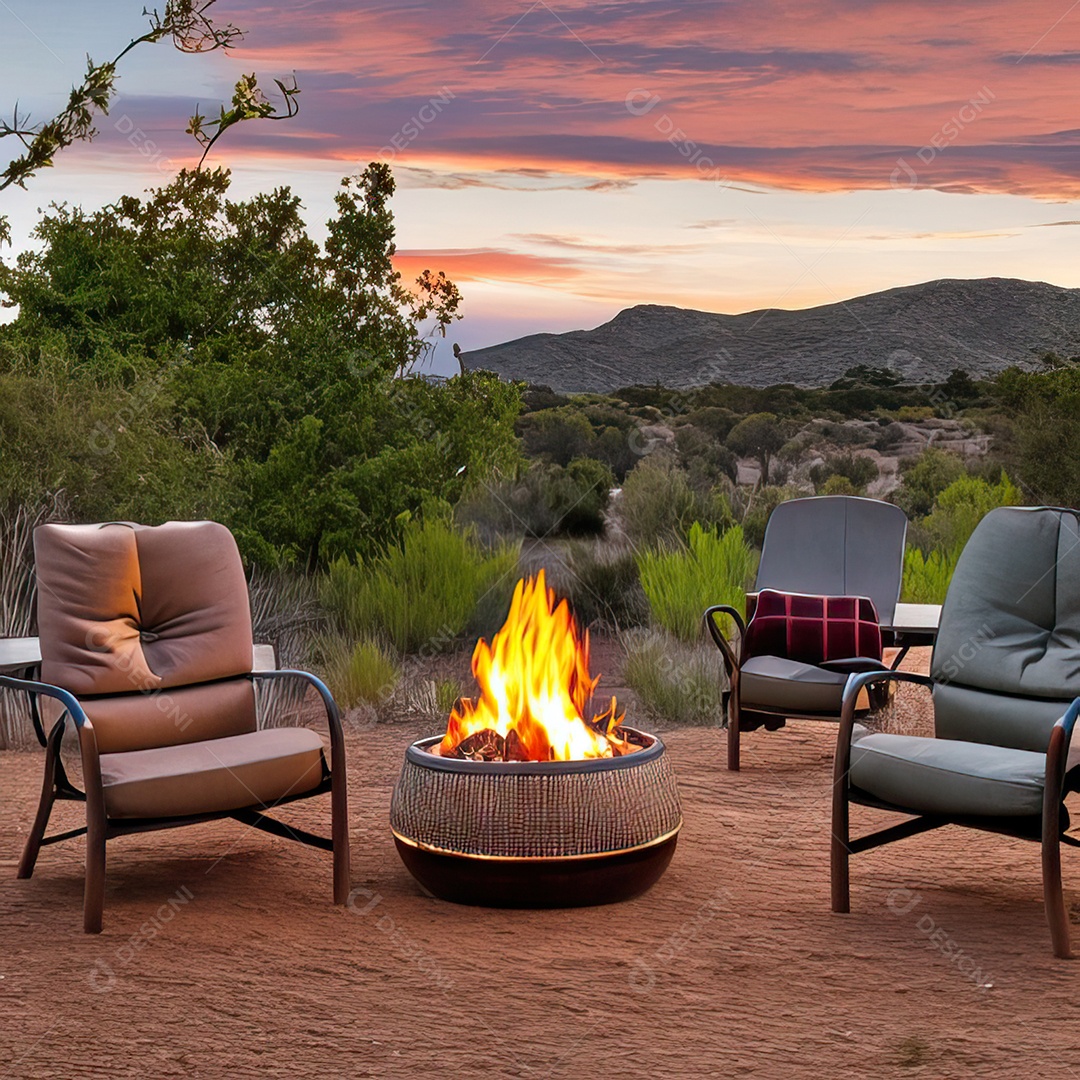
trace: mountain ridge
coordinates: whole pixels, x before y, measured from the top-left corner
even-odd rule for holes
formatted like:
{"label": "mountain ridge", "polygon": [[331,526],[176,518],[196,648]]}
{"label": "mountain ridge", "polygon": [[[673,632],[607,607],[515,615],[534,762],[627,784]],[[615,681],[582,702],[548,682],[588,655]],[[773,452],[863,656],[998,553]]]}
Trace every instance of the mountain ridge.
{"label": "mountain ridge", "polygon": [[721,381],[758,387],[788,382],[807,387],[828,385],[856,365],[894,369],[905,383],[938,382],[958,367],[974,376],[990,376],[1012,365],[1033,368],[1047,351],[1069,356],[1080,354],[1080,290],[1020,279],[994,277],[977,279],[938,279],[803,309],[766,308],[730,315],[664,305],[642,304],[627,308],[595,329],[530,335],[461,355],[467,369],[480,368],[563,392],[604,392],[635,383],[659,383],[679,390]]}

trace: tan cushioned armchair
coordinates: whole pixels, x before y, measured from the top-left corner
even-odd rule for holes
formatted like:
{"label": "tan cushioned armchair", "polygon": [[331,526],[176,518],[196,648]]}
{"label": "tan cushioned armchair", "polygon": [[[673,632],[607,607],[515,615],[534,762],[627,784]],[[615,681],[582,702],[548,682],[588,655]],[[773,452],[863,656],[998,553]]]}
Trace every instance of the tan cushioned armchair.
{"label": "tan cushioned armchair", "polygon": [[[0,683],[55,700],[64,711],[47,740],[45,780],[40,806],[19,867],[19,877],[30,877],[41,846],[86,831],[88,840],[84,924],[88,933],[100,931],[104,898],[105,841],[115,835],[229,816],[267,831],[334,851],[334,901],[346,902],[349,859],[343,741],[336,705],[324,685],[306,672],[253,672],[251,615],[246,580],[234,539],[226,528],[213,522],[172,522],[156,527],[127,524],[41,526],[35,533],[39,631],[42,657],[40,682],[0,678]],[[300,678],[315,688],[324,702],[330,731],[331,765],[326,764],[322,737],[308,728],[257,729],[253,679]],[[330,791],[332,797],[332,839],[314,836],[262,814],[268,807]],[[86,799],[87,829],[45,839],[44,833],[55,799]],[[86,793],[76,790],[65,775],[59,752],[63,731],[70,717],[78,732]]]}

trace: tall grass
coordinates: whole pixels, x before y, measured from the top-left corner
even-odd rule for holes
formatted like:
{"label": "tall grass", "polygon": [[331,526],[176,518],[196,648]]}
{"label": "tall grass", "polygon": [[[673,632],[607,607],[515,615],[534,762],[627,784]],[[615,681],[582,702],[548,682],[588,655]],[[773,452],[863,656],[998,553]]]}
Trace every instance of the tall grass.
{"label": "tall grass", "polygon": [[695,642],[700,638],[702,613],[710,604],[726,604],[744,610],[746,592],[755,570],[756,555],[746,542],[741,526],[734,526],[721,535],[696,523],[691,526],[686,548],[640,552],[637,557],[640,579],[654,621],[682,642]]}
{"label": "tall grass", "polygon": [[397,688],[401,673],[399,664],[374,640],[366,639],[354,644],[347,639],[335,636],[323,639],[320,643],[322,665],[328,685],[337,702],[347,710],[362,705],[377,706],[384,703]]}
{"label": "tall grass", "polygon": [[[273,644],[279,668],[308,668],[313,660],[316,648],[329,620],[320,605],[316,578],[285,569],[265,570],[254,567],[249,580],[249,594],[255,643]],[[299,723],[309,687],[300,680],[256,681],[256,703],[260,726],[291,726]]]}
{"label": "tall grass", "polygon": [[424,651],[437,652],[449,648],[457,637],[481,619],[499,612],[499,619],[505,615],[516,577],[519,545],[503,543],[486,552],[470,533],[460,531],[444,518],[434,517],[407,526],[401,547],[391,547],[377,557],[354,564],[343,557],[332,565],[322,593],[325,605],[339,617],[345,629],[356,638],[384,638],[402,654]]}
{"label": "tall grass", "polygon": [[959,548],[949,553],[939,549],[926,554],[916,547],[908,547],[905,553],[901,597],[905,603],[943,604],[959,553]]}
{"label": "tall grass", "polygon": [[624,676],[627,684],[633,691],[644,714],[651,720],[680,725],[719,725],[723,719],[723,677],[718,653],[710,647],[686,645],[658,631],[633,631],[623,634],[621,640],[626,653]]}

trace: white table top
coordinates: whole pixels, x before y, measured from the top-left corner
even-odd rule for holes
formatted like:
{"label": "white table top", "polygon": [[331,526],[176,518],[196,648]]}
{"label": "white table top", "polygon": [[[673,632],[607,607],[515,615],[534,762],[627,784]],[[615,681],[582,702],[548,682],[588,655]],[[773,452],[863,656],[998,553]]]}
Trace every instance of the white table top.
{"label": "white table top", "polygon": [[[21,675],[27,668],[39,663],[41,658],[38,637],[12,638],[0,638],[0,674]],[[275,650],[272,645],[256,643],[253,648],[253,671],[273,670],[276,666]]]}
{"label": "white table top", "polygon": [[930,633],[936,633],[938,628],[942,609],[940,605],[922,604],[898,603],[895,609],[893,619],[889,629],[911,632]]}

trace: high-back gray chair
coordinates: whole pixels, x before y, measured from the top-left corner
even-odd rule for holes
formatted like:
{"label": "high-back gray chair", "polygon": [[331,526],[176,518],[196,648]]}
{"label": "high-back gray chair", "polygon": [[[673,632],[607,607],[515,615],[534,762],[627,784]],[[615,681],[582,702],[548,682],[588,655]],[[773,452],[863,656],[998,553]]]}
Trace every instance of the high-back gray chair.
{"label": "high-back gray chair", "polygon": [[[868,598],[873,604],[879,625],[891,626],[901,587],[907,524],[906,515],[895,505],[868,498],[845,496],[825,496],[792,500],[776,506],[767,524],[754,593],[748,596],[747,620],[753,617],[756,593],[766,590],[823,597]],[[791,719],[838,720],[844,687],[850,671],[881,670],[881,657],[853,656],[812,664],[777,655],[745,655],[746,627],[742,613],[726,605],[713,605],[705,611],[705,625],[722,654],[730,685],[727,713],[728,769],[740,768],[740,732],[761,727],[774,731]],[[726,640],[717,617],[728,615],[739,629],[736,642]]]}
{"label": "high-back gray chair", "polygon": [[[960,557],[945,601],[929,677],[899,671],[852,675],[845,690],[835,766],[832,841],[832,909],[849,911],[849,855],[950,823],[1041,841],[1046,910],[1056,956],[1071,956],[1061,881],[1060,846],[1068,819],[1062,804],[1073,727],[1080,708],[1080,511],[1041,507],[995,509],[980,522]],[[918,683],[933,691],[934,738],[872,731],[855,720],[855,703],[861,689],[894,680]],[[905,822],[854,840],[849,835],[849,804],[853,802],[916,816]]]}
{"label": "high-back gray chair", "polygon": [[754,589],[833,596],[867,597],[874,603],[880,623],[891,625],[901,589],[907,517],[899,507],[879,500],[850,496],[822,496],[787,501],[777,506],[768,521]]}
{"label": "high-back gray chair", "polygon": [[[62,714],[48,735],[42,795],[17,873],[23,879],[32,874],[41,846],[86,833],[85,931],[101,931],[107,840],[121,835],[229,817],[268,832],[333,851],[334,901],[345,904],[349,890],[349,846],[343,734],[337,709],[327,688],[315,677],[300,671],[253,671],[251,612],[245,576],[235,541],[225,526],[210,522],[172,522],[155,527],[126,524],[41,526],[34,532],[41,660],[40,682],[0,677],[0,685],[59,703]],[[258,728],[254,682],[267,679],[302,681],[317,691],[325,708],[331,753],[328,765],[321,735],[305,727]],[[316,836],[264,814],[267,809],[324,793],[331,794],[331,838]],[[51,810],[57,798],[85,802],[86,828],[45,837]],[[84,792],[67,778],[60,753],[66,721],[72,721],[79,740]]]}

